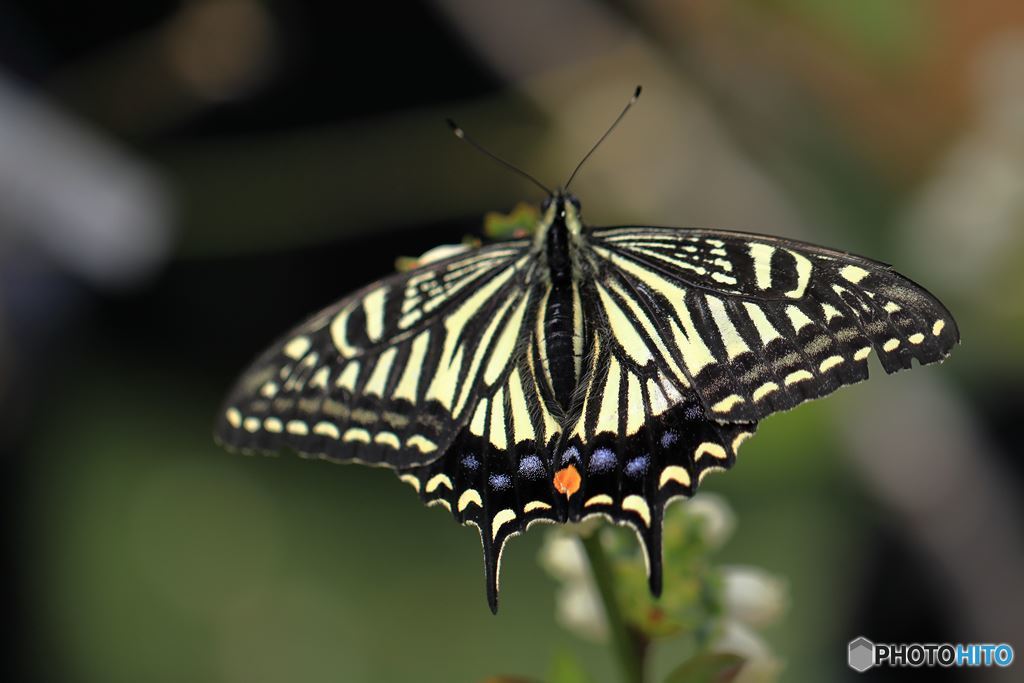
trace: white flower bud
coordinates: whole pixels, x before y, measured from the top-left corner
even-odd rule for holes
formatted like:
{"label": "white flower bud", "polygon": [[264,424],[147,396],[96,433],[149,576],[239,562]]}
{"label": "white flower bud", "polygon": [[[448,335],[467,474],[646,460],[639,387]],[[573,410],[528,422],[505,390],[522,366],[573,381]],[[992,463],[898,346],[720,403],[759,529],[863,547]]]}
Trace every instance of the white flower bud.
{"label": "white flower bud", "polygon": [[701,520],[703,529],[703,538],[708,545],[713,548],[718,548],[731,536],[736,524],[735,514],[724,498],[716,494],[708,492],[701,492],[686,504],[686,513]]}
{"label": "white flower bud", "polygon": [[556,595],[558,621],[566,628],[579,636],[595,642],[607,642],[609,635],[609,629],[603,605],[589,577],[584,580],[564,586]]}
{"label": "white flower bud", "polygon": [[560,581],[571,584],[590,580],[589,565],[584,551],[579,539],[576,535],[552,531],[545,535],[539,555],[540,564],[547,572]]}
{"label": "white flower bud", "polygon": [[722,566],[723,588],[723,596],[726,612],[733,618],[747,625],[758,627],[773,623],[780,618],[788,603],[786,585],[785,581],[759,568],[746,566]]}
{"label": "white flower bud", "polygon": [[713,647],[714,651],[739,655],[745,659],[745,663],[733,683],[773,683],[778,680],[784,663],[773,654],[763,639],[747,626],[736,621],[728,620],[723,625],[723,631]]}

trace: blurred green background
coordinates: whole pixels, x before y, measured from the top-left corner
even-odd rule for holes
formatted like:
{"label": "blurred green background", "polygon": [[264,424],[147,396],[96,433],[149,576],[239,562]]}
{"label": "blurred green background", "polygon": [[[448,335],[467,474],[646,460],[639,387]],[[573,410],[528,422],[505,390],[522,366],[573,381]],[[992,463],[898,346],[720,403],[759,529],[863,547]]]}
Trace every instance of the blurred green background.
{"label": "blurred green background", "polygon": [[[5,660],[20,681],[478,681],[493,673],[545,676],[553,653],[572,650],[600,682],[616,680],[609,653],[562,630],[554,620],[553,582],[536,565],[542,528],[513,541],[505,554],[500,615],[486,610],[477,534],[428,509],[387,471],[298,460],[227,455],[212,444],[211,427],[222,394],[251,357],[300,318],[392,268],[395,258],[479,232],[485,212],[541,199],[533,188],[453,140],[442,119],[450,115],[486,145],[551,184],[559,183],[641,82],[645,97],[573,183],[589,222],[716,226],[792,236],[885,260],[934,291],[956,315],[964,341],[947,364],[888,377],[875,365],[871,381],[763,423],[733,471],[704,483],[730,500],[739,524],[721,559],[766,568],[789,581],[790,613],[766,634],[790,681],[855,680],[845,663],[846,642],[861,634],[880,642],[1007,642],[1024,648],[1021,422],[1024,311],[1024,4],[1010,0],[859,0],[519,2],[455,0],[389,5],[239,0],[81,4],[45,0],[0,4],[0,387],[11,578],[3,597],[16,634]],[[928,680],[1017,681],[1011,671],[917,671]],[[914,671],[875,671],[874,680],[912,680]]]}

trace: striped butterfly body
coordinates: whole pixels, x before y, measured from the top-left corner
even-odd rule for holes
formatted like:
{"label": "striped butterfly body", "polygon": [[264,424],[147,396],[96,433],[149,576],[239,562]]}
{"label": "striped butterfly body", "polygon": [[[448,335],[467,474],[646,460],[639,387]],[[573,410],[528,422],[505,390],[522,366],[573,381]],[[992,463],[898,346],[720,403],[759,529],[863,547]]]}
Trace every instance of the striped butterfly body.
{"label": "striped butterfly body", "polygon": [[489,605],[496,611],[500,554],[507,540],[536,521],[575,522],[597,513],[635,529],[645,550],[651,591],[661,590],[661,522],[666,504],[677,496],[691,496],[706,472],[731,468],[738,448],[763,417],[867,378],[868,355],[877,354],[886,373],[943,360],[958,341],[957,325],[945,307],[924,289],[880,263],[849,254],[779,238],[701,229],[584,226],[576,198],[558,191],[545,202],[534,237],[470,249],[381,280],[344,299],[289,333],[256,361],[231,392],[216,429],[220,442],[243,451],[293,450],[339,461],[392,467],[428,504],[445,506],[459,523],[476,525],[482,538]]}

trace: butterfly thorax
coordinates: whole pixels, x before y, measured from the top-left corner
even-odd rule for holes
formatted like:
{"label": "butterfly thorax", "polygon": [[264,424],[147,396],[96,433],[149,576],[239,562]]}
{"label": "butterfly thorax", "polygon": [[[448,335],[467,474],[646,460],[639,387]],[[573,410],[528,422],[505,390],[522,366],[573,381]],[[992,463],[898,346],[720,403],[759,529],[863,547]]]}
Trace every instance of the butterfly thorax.
{"label": "butterfly thorax", "polygon": [[564,414],[571,411],[573,398],[581,378],[583,342],[586,337],[580,299],[576,241],[580,238],[579,204],[572,196],[559,193],[546,202],[545,210],[538,234],[546,256],[548,287],[537,328],[537,346],[548,370],[548,395]]}

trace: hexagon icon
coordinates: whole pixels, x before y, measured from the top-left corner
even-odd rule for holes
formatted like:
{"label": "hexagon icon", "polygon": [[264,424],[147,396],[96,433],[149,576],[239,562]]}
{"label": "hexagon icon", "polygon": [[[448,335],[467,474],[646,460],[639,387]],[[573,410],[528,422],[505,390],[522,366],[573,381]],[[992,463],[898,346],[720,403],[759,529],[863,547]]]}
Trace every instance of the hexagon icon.
{"label": "hexagon icon", "polygon": [[874,646],[873,642],[862,636],[849,642],[848,649],[848,666],[858,672],[863,672],[871,668],[874,664]]}

